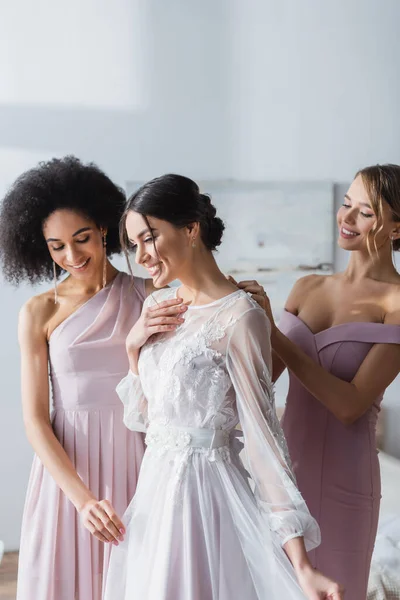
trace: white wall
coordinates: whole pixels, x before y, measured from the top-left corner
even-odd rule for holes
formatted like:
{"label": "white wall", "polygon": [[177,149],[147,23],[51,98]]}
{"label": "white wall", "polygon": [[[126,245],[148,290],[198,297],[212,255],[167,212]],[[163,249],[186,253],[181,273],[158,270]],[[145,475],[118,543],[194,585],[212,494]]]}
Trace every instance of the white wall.
{"label": "white wall", "polygon": [[[388,160],[400,162],[400,80],[398,76],[400,41],[397,30],[400,17],[399,0],[339,0],[329,3],[312,0],[219,0],[168,0],[71,0],[64,2],[18,0],[2,4],[0,26],[0,194],[20,172],[44,158],[69,153],[98,162],[116,181],[143,180],[166,171],[182,172],[198,179],[242,178],[249,180],[349,180],[357,168],[367,163]],[[31,456],[23,434],[20,411],[18,353],[15,336],[18,307],[30,291],[14,291],[0,283],[1,379],[0,462],[0,534],[9,549],[17,547],[20,515]]]}
{"label": "white wall", "polygon": [[399,74],[400,44],[398,29],[400,18],[400,3],[396,0],[341,0],[322,2],[316,0],[244,1],[238,0],[234,3],[237,26],[232,58],[234,71],[232,120],[234,124],[235,174],[244,179],[275,179],[348,181],[361,165],[379,162],[400,162],[399,120],[400,82]]}

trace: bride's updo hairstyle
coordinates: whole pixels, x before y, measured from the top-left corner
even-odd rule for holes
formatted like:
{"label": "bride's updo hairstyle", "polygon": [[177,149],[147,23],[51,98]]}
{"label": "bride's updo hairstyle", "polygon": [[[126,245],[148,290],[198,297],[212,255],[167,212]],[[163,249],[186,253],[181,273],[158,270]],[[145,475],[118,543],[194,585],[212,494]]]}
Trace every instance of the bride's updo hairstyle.
{"label": "bride's updo hairstyle", "polygon": [[152,217],[168,222],[177,228],[182,228],[196,222],[200,224],[201,239],[208,250],[213,251],[221,244],[223,232],[225,227],[223,222],[216,214],[216,209],[212,203],[210,196],[201,193],[197,184],[192,180],[184,176],[173,174],[167,174],[149,181],[132,194],[128,200],[126,209],[122,218],[120,231],[122,244],[126,249],[129,245],[126,233],[125,223],[128,212],[132,210],[142,215],[147,223],[147,217]]}

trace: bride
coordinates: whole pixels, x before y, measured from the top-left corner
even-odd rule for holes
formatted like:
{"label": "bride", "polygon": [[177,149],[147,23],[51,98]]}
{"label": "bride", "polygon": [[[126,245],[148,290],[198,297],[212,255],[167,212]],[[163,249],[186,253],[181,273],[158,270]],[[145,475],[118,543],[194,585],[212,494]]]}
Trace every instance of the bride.
{"label": "bride", "polygon": [[[221,242],[224,226],[208,196],[201,194],[197,185],[185,176],[166,175],[146,183],[131,197],[121,225],[122,236],[136,253],[136,262],[146,267],[158,290],[145,301],[143,314],[128,336],[127,345],[131,371],[119,385],[118,392],[124,405],[124,420],[129,429],[146,432],[147,448],[141,469],[136,493],[125,514],[126,534],[124,542],[113,549],[105,590],[105,600],[299,600],[340,600],[343,596],[339,585],[312,568],[306,552],[320,543],[320,532],[296,486],[284,438],[275,413],[271,375],[270,324],[264,312],[248,294],[236,288],[219,270],[212,253]],[[175,317],[166,306],[163,318],[150,319],[152,311],[174,297],[181,299],[181,316]],[[240,459],[239,422],[243,434],[246,471]],[[164,288],[177,278],[182,283],[179,289]]]}

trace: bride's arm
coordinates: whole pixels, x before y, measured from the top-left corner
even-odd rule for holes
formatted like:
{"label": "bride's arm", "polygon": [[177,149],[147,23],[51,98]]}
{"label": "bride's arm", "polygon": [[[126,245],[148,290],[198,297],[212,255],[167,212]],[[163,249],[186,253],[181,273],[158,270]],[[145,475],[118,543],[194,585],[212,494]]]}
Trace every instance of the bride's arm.
{"label": "bride's arm", "polygon": [[227,366],[236,395],[236,403],[242,429],[244,434],[246,462],[255,486],[255,494],[259,507],[268,517],[271,530],[277,535],[294,568],[299,582],[307,598],[312,599],[316,598],[338,600],[342,599],[342,592],[338,584],[312,568],[307,551],[320,544],[320,534],[318,525],[311,515],[297,487],[290,463],[285,440],[276,415],[270,373],[272,362],[270,339],[270,325],[264,313],[258,309],[251,309],[240,317],[234,326],[228,342],[227,351]]}
{"label": "bride's arm", "polygon": [[263,311],[258,308],[251,308],[237,320],[233,327],[228,341],[227,352],[227,367],[235,392],[237,409],[244,436],[246,462],[255,485],[255,495],[261,510],[267,514],[271,529],[276,532],[282,545],[294,537],[304,536],[307,548],[311,549],[320,543],[320,533],[318,525],[309,512],[303,498],[297,488],[289,457],[285,439],[275,411],[273,388],[270,373],[272,363],[270,339],[270,324]]}

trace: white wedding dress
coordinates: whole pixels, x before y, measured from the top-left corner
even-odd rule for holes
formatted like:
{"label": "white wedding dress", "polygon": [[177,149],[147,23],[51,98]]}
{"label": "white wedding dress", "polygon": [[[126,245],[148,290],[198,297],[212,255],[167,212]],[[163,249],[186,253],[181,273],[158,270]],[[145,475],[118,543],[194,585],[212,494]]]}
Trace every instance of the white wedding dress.
{"label": "white wedding dress", "polygon": [[[119,385],[118,392],[125,406],[125,424],[133,430],[146,432],[147,447],[141,468],[136,493],[124,516],[127,531],[124,542],[112,550],[104,600],[303,600],[304,596],[296,581],[295,574],[281,546],[293,537],[304,536],[307,550],[320,543],[319,527],[310,514],[297,488],[290,464],[284,437],[276,416],[270,375],[271,367],[270,324],[265,314],[245,292],[237,291],[211,304],[189,307],[183,324],[174,332],[153,336],[141,350],[138,377],[130,373]],[[171,298],[177,293],[172,288],[158,291],[146,300],[147,306]],[[239,457],[240,447],[238,423],[243,433],[245,469]]]}

